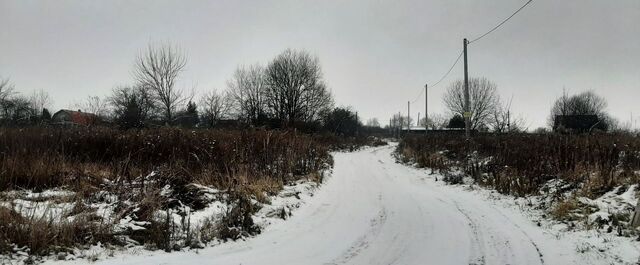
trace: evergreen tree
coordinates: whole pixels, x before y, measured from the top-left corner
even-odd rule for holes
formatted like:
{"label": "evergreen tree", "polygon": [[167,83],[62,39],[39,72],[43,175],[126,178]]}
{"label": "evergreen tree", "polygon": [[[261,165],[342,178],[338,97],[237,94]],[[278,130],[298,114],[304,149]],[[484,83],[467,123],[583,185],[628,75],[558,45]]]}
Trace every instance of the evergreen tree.
{"label": "evergreen tree", "polygon": [[120,127],[123,129],[139,128],[143,127],[142,117],[140,109],[137,98],[134,96],[129,99],[129,100],[124,111],[119,118]]}
{"label": "evergreen tree", "polygon": [[459,115],[455,115],[450,119],[447,127],[450,128],[454,128],[458,129],[465,128],[465,121],[463,117]]}
{"label": "evergreen tree", "polygon": [[52,116],[47,108],[43,108],[41,116],[41,119],[44,121],[49,121],[51,120]]}
{"label": "evergreen tree", "polygon": [[347,108],[341,108],[339,107],[334,109],[327,114],[324,119],[324,129],[338,135],[352,136],[356,135],[357,132],[361,125],[357,117],[356,113],[351,110]]}
{"label": "evergreen tree", "polygon": [[199,122],[199,117],[198,113],[197,106],[194,101],[189,101],[185,112],[184,115],[184,125],[188,127],[195,127]]}

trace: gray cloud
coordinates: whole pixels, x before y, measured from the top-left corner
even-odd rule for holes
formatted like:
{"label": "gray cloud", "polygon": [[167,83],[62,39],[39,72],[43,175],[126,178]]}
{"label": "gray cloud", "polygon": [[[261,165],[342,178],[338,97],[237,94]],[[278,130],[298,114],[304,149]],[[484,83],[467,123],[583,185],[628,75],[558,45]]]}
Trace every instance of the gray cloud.
{"label": "gray cloud", "polygon": [[[525,2],[512,0],[472,1],[167,1],[0,1],[0,76],[11,78],[19,90],[25,92],[41,88],[50,92],[58,109],[90,95],[108,95],[112,87],[132,82],[131,70],[136,54],[151,42],[172,42],[185,51],[190,60],[179,85],[203,92],[210,89],[222,89],[238,64],[266,63],[285,48],[305,49],[320,57],[326,79],[340,105],[351,105],[364,117],[378,117],[384,122],[393,113],[406,110],[406,101],[415,99],[425,82],[434,82],[445,72],[460,51],[463,37],[473,38],[489,29]],[[507,99],[513,96],[513,110],[527,118],[532,127],[544,125],[552,102],[562,91],[575,92],[591,89],[608,99],[610,113],[626,122],[631,112],[640,115],[640,107],[636,102],[640,94],[640,26],[640,0],[603,1],[599,0],[569,0],[565,1],[535,0],[532,4],[498,30],[469,47],[470,76],[486,76],[497,83],[501,95]],[[444,112],[441,95],[449,82],[462,76],[461,63],[441,85],[429,91],[431,112]],[[424,102],[420,98],[412,109],[422,112]]]}

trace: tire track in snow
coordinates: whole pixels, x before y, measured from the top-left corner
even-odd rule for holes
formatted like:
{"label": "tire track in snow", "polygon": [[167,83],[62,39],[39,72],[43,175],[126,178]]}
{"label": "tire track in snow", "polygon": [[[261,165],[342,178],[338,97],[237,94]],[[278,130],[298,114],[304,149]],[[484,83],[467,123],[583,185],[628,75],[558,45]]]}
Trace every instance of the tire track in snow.
{"label": "tire track in snow", "polygon": [[510,218],[498,209],[493,206],[490,206],[493,210],[502,216],[511,223],[514,227],[518,229],[518,231],[524,235],[535,249],[538,255],[540,260],[540,264],[543,265],[545,264],[544,257],[543,259],[544,256],[539,247],[531,237],[529,234]]}
{"label": "tire track in snow", "polygon": [[477,224],[469,215],[469,214],[462,210],[459,205],[458,201],[453,201],[456,208],[458,212],[459,212],[467,219],[469,227],[471,228],[472,240],[473,242],[471,246],[471,255],[469,261],[469,265],[484,265],[486,261],[485,260],[485,251],[483,247],[483,242],[481,239],[481,234]]}
{"label": "tire track in snow", "polygon": [[370,221],[370,227],[364,235],[359,238],[343,253],[337,258],[331,262],[325,264],[332,265],[345,264],[360,254],[364,250],[368,248],[370,243],[380,232],[382,228],[386,221],[387,217],[386,209],[382,208],[378,213],[375,218]]}

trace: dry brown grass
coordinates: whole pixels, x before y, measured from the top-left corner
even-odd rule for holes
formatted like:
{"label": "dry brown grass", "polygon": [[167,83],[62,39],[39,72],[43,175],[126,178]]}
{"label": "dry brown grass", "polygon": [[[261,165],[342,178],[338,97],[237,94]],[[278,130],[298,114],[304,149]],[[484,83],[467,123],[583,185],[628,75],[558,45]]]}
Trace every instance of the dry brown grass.
{"label": "dry brown grass", "polygon": [[0,129],[0,190],[8,190],[20,188],[42,189],[65,185],[75,185],[77,180],[91,178],[98,181],[103,178],[130,181],[159,168],[174,172],[182,180],[189,182],[195,181],[224,188],[242,182],[246,183],[261,179],[272,179],[283,183],[326,167],[330,157],[328,153],[329,148],[322,139],[294,132],[257,130],[247,131],[189,130],[166,128],[162,129],[133,131],[121,131],[105,128],[79,129],[49,129],[43,128],[9,129]]}
{"label": "dry brown grass", "polygon": [[576,219],[574,213],[579,207],[578,203],[575,198],[570,198],[557,202],[551,210],[550,213],[554,219],[564,221],[572,221]]}
{"label": "dry brown grass", "polygon": [[496,135],[487,134],[474,136],[469,143],[460,135],[432,135],[428,137],[407,137],[398,145],[398,150],[407,160],[416,162],[420,166],[446,171],[453,167],[460,167],[478,182],[495,188],[502,193],[524,195],[537,192],[541,185],[552,179],[559,178],[575,184],[586,184],[584,192],[592,197],[602,194],[621,184],[638,184],[638,177],[636,171],[640,170],[640,138],[631,135],[619,134],[570,135],[550,134],[514,134]]}
{"label": "dry brown grass", "polygon": [[[227,192],[231,207],[221,225],[211,224],[203,227],[202,240],[212,240],[212,237],[231,238],[258,232],[249,217],[256,209],[250,199],[267,202],[267,195],[275,195],[285,184],[302,178],[321,179],[320,172],[331,166],[330,146],[344,145],[357,146],[338,138],[314,136],[288,131],[246,130],[241,131],[193,130],[166,128],[135,131],[122,131],[106,128],[30,128],[20,129],[0,128],[0,191],[27,189],[38,191],[56,187],[74,191],[74,208],[64,216],[56,219],[47,219],[37,216],[25,217],[8,208],[0,208],[0,253],[10,252],[15,248],[28,248],[29,254],[44,255],[65,249],[98,242],[119,243],[118,237],[123,233],[132,239],[156,248],[169,250],[174,247],[176,230],[172,220],[158,217],[157,213],[171,211],[182,205],[198,210],[205,205],[189,184],[196,183],[214,187]],[[85,205],[101,200],[94,195],[98,192],[105,192],[118,197],[114,220],[102,220]],[[114,222],[126,216],[148,223],[145,230],[114,233]],[[167,185],[174,191],[169,195],[161,196],[160,192]]]}
{"label": "dry brown grass", "polygon": [[48,218],[36,216],[26,217],[22,216],[11,209],[0,206],[0,252],[5,253],[13,251],[14,247],[21,248],[26,248],[27,252],[34,255],[45,255],[69,251],[67,247],[71,246],[92,244],[96,242],[101,242],[108,243],[112,241],[110,225],[102,224],[91,221],[92,215],[79,215],[70,222],[64,217],[52,218]]}

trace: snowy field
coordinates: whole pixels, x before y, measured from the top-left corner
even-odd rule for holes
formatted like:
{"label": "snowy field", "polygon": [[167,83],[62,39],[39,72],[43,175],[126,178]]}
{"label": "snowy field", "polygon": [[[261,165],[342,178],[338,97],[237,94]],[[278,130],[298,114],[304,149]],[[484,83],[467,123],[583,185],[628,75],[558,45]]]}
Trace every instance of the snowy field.
{"label": "snowy field", "polygon": [[[334,153],[335,167],[333,173],[312,196],[301,196],[304,203],[286,220],[271,218],[263,233],[255,237],[196,250],[169,253],[140,250],[116,254],[111,257],[102,256],[95,264],[637,264],[640,244],[632,239],[593,231],[566,232],[566,227],[542,218],[543,211],[530,209],[525,200],[518,200],[469,185],[446,186],[439,175],[430,175],[428,170],[416,169],[396,163],[392,155],[395,145],[376,148],[368,148],[353,153]],[[72,261],[50,261],[47,263],[76,264],[88,263],[86,258]]]}

